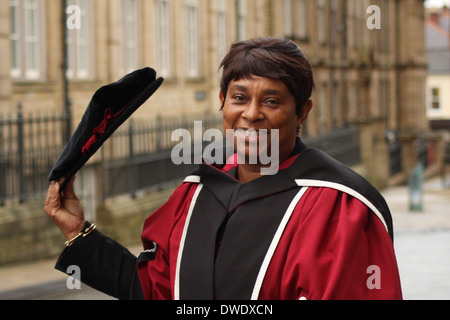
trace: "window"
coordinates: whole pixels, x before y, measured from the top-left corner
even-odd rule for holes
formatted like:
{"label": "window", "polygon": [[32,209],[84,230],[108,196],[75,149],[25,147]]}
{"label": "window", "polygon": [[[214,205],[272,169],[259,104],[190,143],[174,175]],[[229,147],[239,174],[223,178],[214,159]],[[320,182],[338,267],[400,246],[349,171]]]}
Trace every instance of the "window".
{"label": "window", "polygon": [[371,38],[363,33],[367,30],[366,25],[366,10],[367,6],[365,6],[364,1],[358,0],[346,0],[347,2],[347,47],[355,49],[359,48],[363,45],[363,41],[365,41],[366,46]]}
{"label": "window", "polygon": [[440,99],[440,88],[438,87],[432,87],[431,90],[431,109],[434,110],[439,110],[441,106]]}
{"label": "window", "polygon": [[227,28],[226,17],[227,11],[226,4],[226,0],[217,0],[217,27],[218,55],[219,63],[220,63],[222,59],[223,59],[227,52]]}
{"label": "window", "polygon": [[246,27],[247,19],[247,1],[245,0],[237,0],[237,9],[236,7],[237,13],[237,39],[238,41],[245,40],[247,36],[247,25]]}
{"label": "window", "polygon": [[324,82],[321,86],[321,89],[318,96],[318,108],[317,113],[318,111],[319,133],[321,133],[325,132],[329,129],[327,127],[328,113],[329,108],[328,95],[328,83]]}
{"label": "window", "polygon": [[44,67],[43,59],[44,41],[43,41],[44,27],[43,10],[44,2],[40,0],[10,0],[11,30],[11,74],[12,78],[16,79],[37,80],[42,78]]}
{"label": "window", "polygon": [[340,97],[340,91],[341,87],[337,81],[333,81],[332,85],[331,86],[331,98],[330,96],[331,102],[331,111],[332,123],[335,128],[339,125],[340,118],[342,115],[340,111],[341,102]]}
{"label": "window", "polygon": [[[355,48],[357,48],[361,47],[363,39],[363,35],[366,25],[364,20],[363,22],[363,15],[365,11],[363,7],[363,4],[361,0],[353,0],[354,2],[353,7],[354,5],[354,20],[353,33],[354,31],[353,40],[353,44]],[[360,27],[363,26],[365,27]]]}
{"label": "window", "polygon": [[329,35],[330,41],[329,39],[331,47],[336,47],[338,43],[338,27],[337,6],[337,1],[335,0],[330,0],[329,21],[329,31],[330,37]]}
{"label": "window", "polygon": [[156,0],[155,16],[156,28],[156,41],[157,45],[155,45],[156,55],[156,61],[158,68],[158,72],[164,77],[170,77],[173,71],[172,68],[172,63],[171,22],[171,17],[170,4],[169,0]]}
{"label": "window", "polygon": [[121,24],[122,28],[121,33],[121,73],[128,73],[137,69],[139,65],[139,23],[138,19],[140,10],[139,9],[139,0],[121,0]]}
{"label": "window", "polygon": [[297,39],[304,40],[308,38],[307,27],[307,0],[283,0],[284,12],[284,34],[288,37]]}
{"label": "window", "polygon": [[347,42],[347,47],[350,48],[354,48],[354,38],[355,18],[355,8],[353,4],[353,0],[346,0],[347,2],[347,22],[346,20],[347,28],[346,32]]}
{"label": "window", "polygon": [[391,49],[390,43],[391,39],[390,34],[391,36],[391,25],[390,21],[391,17],[390,2],[389,0],[384,0],[382,3],[382,21],[383,25],[382,28],[383,34],[380,46],[381,50],[381,52],[388,54],[390,53]]}
{"label": "window", "polygon": [[352,121],[357,119],[359,115],[358,114],[358,107],[357,109],[358,101],[358,93],[357,95],[358,90],[358,86],[356,81],[349,81],[348,86],[347,96],[348,112],[348,118]]}
{"label": "window", "polygon": [[92,45],[91,14],[92,12],[89,0],[69,0],[67,5],[77,5],[80,9],[80,28],[78,29],[68,30],[66,42],[68,47],[68,62],[67,75],[69,79],[87,79],[91,77],[91,68],[93,64],[91,60],[93,56],[91,51],[94,46]]}
{"label": "window", "polygon": [[198,0],[185,0],[185,20],[186,26],[185,30],[186,32],[186,40],[185,44],[186,52],[186,58],[187,73],[188,77],[194,78],[199,76],[199,55],[198,14]]}
{"label": "window", "polygon": [[321,44],[325,44],[327,39],[326,38],[327,35],[326,30],[326,20],[327,22],[326,13],[326,7],[325,0],[317,0],[317,28],[318,42]]}
{"label": "window", "polygon": [[390,80],[388,72],[383,74],[385,75],[381,74],[379,81],[379,104],[380,106],[378,111],[380,115],[389,118],[390,114],[390,103],[391,95]]}
{"label": "window", "polygon": [[283,7],[284,13],[283,11],[284,19],[284,34],[288,37],[293,37],[294,34],[293,29],[293,21],[292,10],[293,6],[292,1],[294,0],[284,0],[283,3]]}

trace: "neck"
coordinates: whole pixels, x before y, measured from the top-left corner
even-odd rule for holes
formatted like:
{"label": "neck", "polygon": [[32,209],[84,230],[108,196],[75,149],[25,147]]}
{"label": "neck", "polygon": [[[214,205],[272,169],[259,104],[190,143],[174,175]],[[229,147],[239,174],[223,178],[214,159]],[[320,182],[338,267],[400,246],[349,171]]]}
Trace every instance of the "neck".
{"label": "neck", "polygon": [[[259,178],[264,175],[262,169],[268,167],[261,164],[253,164],[246,163],[242,164],[239,164],[237,168],[237,179],[242,183],[246,183]],[[283,156],[278,159],[277,164],[278,166],[285,160],[293,153],[295,149],[297,140],[294,143],[290,152],[286,152]],[[300,153],[303,146],[299,145],[298,144],[298,148],[297,152]]]}
{"label": "neck", "polygon": [[237,179],[242,183],[246,183],[259,178],[262,176],[261,171],[261,166],[257,165],[244,164],[240,164],[237,169]]}

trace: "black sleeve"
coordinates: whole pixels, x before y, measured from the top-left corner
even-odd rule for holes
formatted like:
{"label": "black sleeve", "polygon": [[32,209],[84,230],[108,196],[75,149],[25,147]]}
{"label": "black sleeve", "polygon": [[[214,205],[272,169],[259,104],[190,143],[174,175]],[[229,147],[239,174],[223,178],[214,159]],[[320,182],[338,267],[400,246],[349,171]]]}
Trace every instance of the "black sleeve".
{"label": "black sleeve", "polygon": [[[85,284],[93,288],[113,297],[124,300],[135,299],[143,299],[143,294],[139,279],[137,272],[137,258],[127,249],[112,239],[104,235],[99,230],[94,230],[85,238],[79,237],[72,246],[65,248],[57,261],[55,268],[60,271],[66,273],[69,266],[74,265],[80,267],[80,281]],[[86,229],[91,224],[86,223]]]}

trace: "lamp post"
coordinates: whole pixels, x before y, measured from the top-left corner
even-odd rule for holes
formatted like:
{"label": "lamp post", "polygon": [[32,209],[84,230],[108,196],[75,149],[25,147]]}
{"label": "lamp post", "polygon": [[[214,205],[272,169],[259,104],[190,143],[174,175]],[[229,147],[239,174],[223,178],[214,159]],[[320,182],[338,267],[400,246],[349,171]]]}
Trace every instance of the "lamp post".
{"label": "lamp post", "polygon": [[69,95],[69,81],[67,76],[68,64],[68,46],[67,39],[68,35],[67,20],[67,14],[68,0],[62,0],[62,21],[61,25],[62,29],[62,40],[63,56],[61,66],[62,71],[63,87],[63,96],[64,110],[66,122],[65,128],[63,132],[63,138],[66,143],[68,141],[72,133],[72,118],[71,101]]}

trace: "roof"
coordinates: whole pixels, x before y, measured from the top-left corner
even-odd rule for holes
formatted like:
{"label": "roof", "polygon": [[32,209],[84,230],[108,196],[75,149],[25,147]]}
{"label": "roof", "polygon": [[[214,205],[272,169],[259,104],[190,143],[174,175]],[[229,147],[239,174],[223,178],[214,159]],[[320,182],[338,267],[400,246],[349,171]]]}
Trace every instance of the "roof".
{"label": "roof", "polygon": [[439,13],[433,13],[428,16],[426,22],[426,45],[428,57],[428,70],[430,74],[450,74],[450,13],[449,9],[445,8]]}

